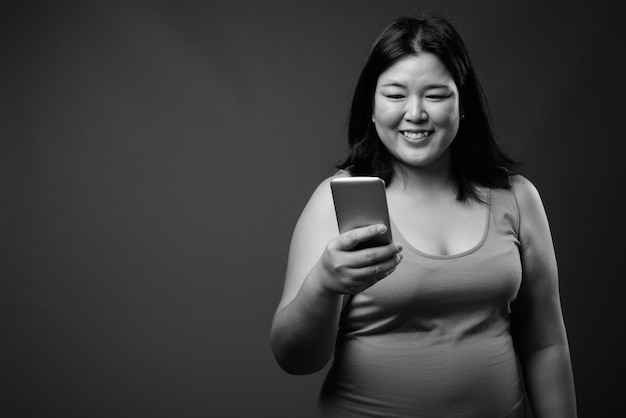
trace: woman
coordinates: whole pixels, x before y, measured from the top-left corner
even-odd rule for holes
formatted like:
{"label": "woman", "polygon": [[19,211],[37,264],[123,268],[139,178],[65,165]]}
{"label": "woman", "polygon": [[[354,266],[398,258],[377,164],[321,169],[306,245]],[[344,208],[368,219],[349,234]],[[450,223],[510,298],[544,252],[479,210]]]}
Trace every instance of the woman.
{"label": "woman", "polygon": [[352,250],[356,245],[386,231],[384,225],[373,225],[338,234],[328,179],[321,183],[308,202],[296,226],[291,243],[283,295],[276,312],[271,331],[272,348],[280,365],[289,373],[306,374],[322,369],[334,354],[334,360],[320,395],[318,414],[323,417],[523,417],[526,396],[536,417],[576,417],[576,405],[568,345],[559,299],[556,261],[547,220],[537,189],[525,177],[511,174],[515,164],[498,148],[493,136],[485,101],[467,51],[456,30],[441,16],[423,19],[400,18],[386,28],[375,43],[363,67],[352,103],[349,130],[350,153],[335,176],[366,175],[384,178],[395,243],[374,248]]}

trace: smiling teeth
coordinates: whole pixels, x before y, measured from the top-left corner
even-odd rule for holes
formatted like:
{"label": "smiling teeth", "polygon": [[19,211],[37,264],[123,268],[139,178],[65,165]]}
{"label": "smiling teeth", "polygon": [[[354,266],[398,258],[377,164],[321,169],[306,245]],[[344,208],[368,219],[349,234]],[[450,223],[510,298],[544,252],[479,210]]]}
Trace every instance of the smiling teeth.
{"label": "smiling teeth", "polygon": [[408,138],[413,139],[420,139],[428,136],[432,133],[430,131],[424,132],[414,132],[404,131],[403,134],[405,136]]}

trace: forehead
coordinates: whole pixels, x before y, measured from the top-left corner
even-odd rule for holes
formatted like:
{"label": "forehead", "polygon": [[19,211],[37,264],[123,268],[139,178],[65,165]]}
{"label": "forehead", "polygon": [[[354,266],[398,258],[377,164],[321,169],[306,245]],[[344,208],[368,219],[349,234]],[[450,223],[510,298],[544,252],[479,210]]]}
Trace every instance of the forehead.
{"label": "forehead", "polygon": [[377,84],[378,87],[390,84],[399,84],[405,86],[420,86],[426,84],[442,84],[450,86],[454,85],[454,81],[452,75],[437,56],[429,52],[425,52],[418,55],[411,55],[401,58],[393,64],[379,76]]}

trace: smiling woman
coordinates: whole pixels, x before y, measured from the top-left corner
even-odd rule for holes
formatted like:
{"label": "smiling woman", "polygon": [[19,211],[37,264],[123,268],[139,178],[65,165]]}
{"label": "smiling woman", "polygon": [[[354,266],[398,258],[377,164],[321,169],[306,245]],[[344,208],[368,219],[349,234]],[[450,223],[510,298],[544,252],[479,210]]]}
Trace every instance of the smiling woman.
{"label": "smiling woman", "polygon": [[424,166],[440,159],[446,163],[449,159],[449,147],[457,133],[460,119],[458,90],[452,76],[438,58],[433,53],[425,53],[415,56],[411,55],[401,59],[380,75],[375,92],[375,102],[373,120],[378,136],[388,151],[402,164],[414,167]]}
{"label": "smiling woman", "polygon": [[[559,300],[556,262],[547,220],[537,189],[521,175],[513,174],[514,162],[497,147],[492,131],[483,95],[461,37],[445,18],[435,17],[423,19],[401,18],[389,25],[375,43],[363,67],[353,99],[349,129],[349,154],[336,175],[321,183],[302,212],[292,237],[283,295],[275,314],[271,332],[272,347],[278,363],[289,373],[306,374],[319,370],[335,357],[319,397],[319,417],[404,417],[409,416],[524,417],[527,398],[536,417],[576,417],[576,405],[567,338]],[[370,225],[338,234],[329,183],[332,178],[363,175],[384,178],[392,233],[395,243],[362,249],[358,245],[388,231],[384,225]]]}

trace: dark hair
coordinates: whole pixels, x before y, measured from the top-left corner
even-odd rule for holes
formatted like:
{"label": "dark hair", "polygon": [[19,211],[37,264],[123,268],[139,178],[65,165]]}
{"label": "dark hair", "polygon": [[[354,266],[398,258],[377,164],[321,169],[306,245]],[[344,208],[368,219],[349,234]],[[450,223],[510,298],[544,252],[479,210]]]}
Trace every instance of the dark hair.
{"label": "dark hair", "polygon": [[494,188],[510,188],[509,175],[517,164],[500,150],[493,134],[492,123],[485,96],[472,66],[469,54],[460,36],[449,21],[439,15],[422,19],[403,17],[399,18],[386,27],[374,44],[365,61],[355,90],[349,115],[348,134],[349,153],[346,159],[336,167],[349,171],[353,175],[372,175],[380,177],[389,184],[394,173],[395,158],[387,150],[379,138],[372,120],[374,94],[379,76],[399,59],[409,55],[417,55],[423,52],[431,53],[439,58],[451,74],[459,92],[460,108],[464,117],[451,147],[452,175],[456,184],[457,199],[462,201],[471,198],[482,201],[476,189],[478,185]]}

